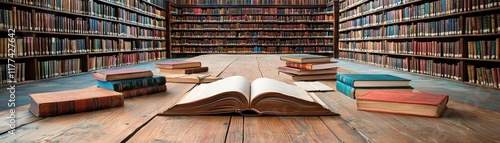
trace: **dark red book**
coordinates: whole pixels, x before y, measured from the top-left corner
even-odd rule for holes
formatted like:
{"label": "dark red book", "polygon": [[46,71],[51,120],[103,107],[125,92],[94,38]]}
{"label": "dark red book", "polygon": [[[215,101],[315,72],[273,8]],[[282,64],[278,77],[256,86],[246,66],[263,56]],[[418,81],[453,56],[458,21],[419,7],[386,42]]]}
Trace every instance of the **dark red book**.
{"label": "dark red book", "polygon": [[165,85],[158,85],[160,86],[156,86],[141,88],[130,90],[123,91],[119,92],[122,93],[125,99],[130,98],[146,95],[162,92],[165,92],[167,90],[167,86]]}
{"label": "dark red book", "polygon": [[94,79],[106,82],[107,81],[112,81],[130,79],[141,78],[148,77],[152,77],[153,75],[152,71],[148,70],[132,69],[121,69],[117,70],[113,70],[99,71],[94,72],[92,76],[93,76]]}
{"label": "dark red book", "polygon": [[160,68],[160,73],[167,74],[191,74],[196,73],[207,72],[209,68],[207,67],[197,67],[199,68],[194,68],[178,69],[166,69]]}
{"label": "dark red book", "polygon": [[440,117],[446,109],[446,105],[448,101],[448,96],[441,94],[435,94],[420,92],[397,91],[391,90],[373,90],[357,98],[356,103],[358,111],[359,110],[390,113],[403,114],[432,117]]}

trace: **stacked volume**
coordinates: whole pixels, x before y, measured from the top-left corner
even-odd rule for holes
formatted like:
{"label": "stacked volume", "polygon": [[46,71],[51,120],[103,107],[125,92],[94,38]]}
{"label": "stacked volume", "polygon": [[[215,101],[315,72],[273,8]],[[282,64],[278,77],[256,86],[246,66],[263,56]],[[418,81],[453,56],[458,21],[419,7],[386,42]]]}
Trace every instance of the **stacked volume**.
{"label": "stacked volume", "polygon": [[325,56],[313,55],[293,55],[291,56],[284,56],[280,57],[281,60],[286,61],[286,66],[278,67],[279,73],[282,76],[288,79],[295,81],[303,81],[326,80],[332,80],[336,79],[337,70],[336,61],[331,61],[330,57]]}
{"label": "stacked volume", "polygon": [[147,70],[127,69],[123,69],[121,70],[111,70],[94,72],[93,76],[98,82],[98,87],[119,92],[121,92],[124,98],[128,98],[157,93],[164,92],[167,90],[166,84],[166,80],[164,76],[157,75],[153,75],[151,71]]}
{"label": "stacked volume", "polygon": [[201,66],[201,62],[194,62],[183,61],[179,62],[174,62],[160,63],[156,63],[156,66],[159,70],[161,74],[191,74],[196,73],[207,72],[209,68],[207,67],[203,67]]}
{"label": "stacked volume", "polygon": [[410,80],[390,75],[382,74],[337,74],[336,89],[340,92],[354,99],[363,95],[367,93],[372,90],[390,90],[405,91],[412,92],[413,88],[409,84]]}

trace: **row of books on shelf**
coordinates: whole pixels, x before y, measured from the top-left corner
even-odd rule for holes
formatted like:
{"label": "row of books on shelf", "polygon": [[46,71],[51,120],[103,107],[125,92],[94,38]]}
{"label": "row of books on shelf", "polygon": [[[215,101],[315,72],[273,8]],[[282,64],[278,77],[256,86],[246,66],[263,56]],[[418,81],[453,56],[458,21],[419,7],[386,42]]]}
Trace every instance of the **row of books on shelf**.
{"label": "row of books on shelf", "polygon": [[153,52],[149,52],[131,53],[114,55],[106,56],[101,56],[89,57],[88,66],[88,70],[91,71],[99,70],[104,69],[115,67],[132,64],[134,63],[138,63],[156,60],[165,59],[166,59],[166,51],[157,51]]}
{"label": "row of books on shelf", "polygon": [[474,65],[467,65],[467,74],[469,78],[468,77],[468,82],[471,83],[487,86],[498,88],[500,88],[500,68],[491,68],[481,67],[477,67]]}
{"label": "row of books on shelf", "polygon": [[172,53],[332,53],[334,48],[330,47],[267,47],[263,46],[245,47],[232,47],[234,48],[226,47],[220,47],[214,46],[216,47],[172,47]]}
{"label": "row of books on shelf", "polygon": [[[88,50],[86,45],[87,41],[86,39],[73,39],[67,38],[45,37],[20,37],[11,42],[9,38],[0,38],[0,44],[5,45],[12,44],[16,51],[14,56],[19,57],[41,55],[57,55],[72,54],[92,52],[101,52],[120,51],[143,50],[151,50],[155,49],[157,50],[166,49],[166,41],[144,41],[138,40],[126,41],[122,39],[118,40],[102,39],[89,39],[88,43],[89,47]],[[9,52],[7,48],[0,48],[0,57],[4,58],[9,56]]]}
{"label": "row of books on shelf", "polygon": [[[138,0],[130,0],[128,3],[123,0],[99,0],[97,1],[109,2],[107,3],[112,3],[134,10],[135,12],[154,17],[159,18],[164,18],[163,8],[157,8],[157,7],[147,3],[142,2]],[[132,2],[132,6],[131,4]]]}
{"label": "row of books on shelf", "polygon": [[401,58],[391,57],[387,55],[378,55],[358,53],[348,52],[339,52],[340,59],[351,60],[368,64],[388,68],[422,74],[452,79],[457,80],[461,80],[462,78],[460,75],[460,66],[459,62],[444,62],[432,60],[413,58]]}
{"label": "row of books on shelf", "polygon": [[333,35],[333,31],[319,32],[308,32],[310,31],[302,32],[291,32],[287,31],[273,32],[262,31],[258,32],[247,32],[249,31],[239,32],[232,31],[230,32],[172,32],[172,36],[175,37],[309,37],[313,38],[318,37],[332,37]]}
{"label": "row of books on shelf", "polygon": [[14,84],[18,82],[23,82],[27,79],[25,78],[26,74],[26,64],[24,63],[14,63],[12,64],[1,64],[0,67],[0,85],[14,83]]}
{"label": "row of books on shelf", "polygon": [[220,30],[224,29],[231,30],[242,29],[247,30],[251,29],[262,30],[266,29],[273,30],[309,30],[307,29],[316,30],[333,30],[333,23],[331,24],[302,24],[304,23],[298,24],[243,24],[239,23],[233,24],[198,24],[178,23],[174,23],[176,24],[172,24],[172,29],[175,30],[179,30],[183,29],[188,30],[192,29],[197,30]]}
{"label": "row of books on shelf", "polygon": [[177,0],[175,1],[177,5],[325,5],[328,3],[324,0]]}
{"label": "row of books on shelf", "polygon": [[275,39],[271,40],[267,39],[248,39],[242,40],[220,39],[205,39],[201,40],[189,39],[175,39],[173,40],[172,41],[172,45],[270,45],[268,46],[277,45],[285,45],[283,46],[291,45],[289,46],[298,45],[328,45],[325,43],[333,43],[333,39],[295,39],[291,40],[285,39]]}
{"label": "row of books on shelf", "polygon": [[55,60],[39,61],[38,62],[38,71],[37,69],[38,75],[38,79],[44,79],[62,76],[65,76],[80,73],[82,72],[82,66],[81,68],[82,60],[83,59],[76,58],[74,59]]}
{"label": "row of books on shelf", "polygon": [[462,56],[460,49],[460,41],[450,42],[428,41],[418,41],[408,42],[410,41],[398,42],[389,41],[383,42],[378,42],[368,41],[366,42],[340,42],[339,45],[341,50],[363,51],[370,52],[390,53],[399,54],[411,54],[428,56],[445,57],[456,57],[458,58]]}
{"label": "row of books on shelf", "polygon": [[323,21],[332,21],[333,23],[334,17],[333,15],[305,15],[295,16],[297,15],[291,16],[281,16],[259,15],[236,15],[238,16],[232,15],[205,15],[201,16],[172,16],[171,18],[172,22],[300,22]]}
{"label": "row of books on shelf", "polygon": [[175,14],[198,14],[202,15],[219,14],[325,14],[328,10],[328,8],[175,8],[174,11]]}

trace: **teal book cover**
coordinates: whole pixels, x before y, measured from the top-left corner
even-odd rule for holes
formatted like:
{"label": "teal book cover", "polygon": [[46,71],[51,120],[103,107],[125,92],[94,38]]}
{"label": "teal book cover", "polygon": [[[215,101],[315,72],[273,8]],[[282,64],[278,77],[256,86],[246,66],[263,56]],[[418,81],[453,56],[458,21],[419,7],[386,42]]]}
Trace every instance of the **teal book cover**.
{"label": "teal book cover", "polygon": [[157,75],[152,76],[154,77],[141,78],[124,80],[114,81],[103,82],[98,80],[98,87],[103,88],[104,88],[115,91],[123,91],[135,89],[140,88],[155,86],[166,84],[166,78],[163,76]]}
{"label": "teal book cover", "polygon": [[336,87],[337,91],[338,91],[343,94],[349,97],[354,99],[355,98],[354,94],[355,90],[356,89],[352,87],[339,81],[336,81]]}
{"label": "teal book cover", "polygon": [[337,81],[339,81],[350,86],[354,87],[354,82],[357,81],[409,81],[411,80],[407,79],[391,75],[385,74],[337,74]]}

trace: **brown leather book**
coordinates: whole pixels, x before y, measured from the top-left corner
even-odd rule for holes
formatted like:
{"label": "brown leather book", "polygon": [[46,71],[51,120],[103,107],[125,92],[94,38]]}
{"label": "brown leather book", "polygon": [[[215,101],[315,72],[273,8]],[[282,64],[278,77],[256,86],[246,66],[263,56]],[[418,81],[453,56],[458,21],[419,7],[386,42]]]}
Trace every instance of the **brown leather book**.
{"label": "brown leather book", "polygon": [[193,68],[179,69],[168,69],[160,68],[160,73],[165,74],[191,74],[196,73],[207,72],[209,68],[207,67],[201,67],[197,68]]}
{"label": "brown leather book", "polygon": [[124,106],[124,99],[122,93],[100,88],[87,88],[85,89],[71,90],[65,91],[42,93],[34,94],[30,94],[31,104],[29,109],[35,116],[40,117],[45,117],[76,113],[95,110]]}
{"label": "brown leather book", "polygon": [[336,68],[337,66],[337,61],[330,61],[332,62],[320,63],[302,63],[286,62],[286,66],[289,67],[300,69],[313,70],[318,70],[329,69]]}
{"label": "brown leather book", "polygon": [[295,81],[308,81],[325,80],[335,80],[336,78],[336,74],[331,74],[313,75],[299,75],[283,72],[279,72],[279,76],[280,75],[285,78],[288,79]]}
{"label": "brown leather book", "polygon": [[168,62],[160,63],[156,63],[156,67],[158,68],[169,69],[176,69],[193,68],[197,68],[201,67],[201,62],[192,62],[186,61],[183,61],[179,62]]}
{"label": "brown leather book", "polygon": [[420,92],[394,91],[395,90],[373,90],[357,98],[356,103],[358,111],[359,110],[378,112],[413,115],[421,116],[434,117],[440,117],[446,109],[446,105],[448,101],[448,96],[441,94],[435,94]]}
{"label": "brown leather book", "polygon": [[167,90],[167,86],[165,85],[158,85],[160,86],[155,86],[142,88],[134,89],[133,90],[121,91],[122,94],[125,99],[130,98],[146,95],[162,92],[168,91]]}
{"label": "brown leather book", "polygon": [[151,77],[153,76],[153,72],[149,70],[131,69],[121,69],[117,70],[112,70],[98,71],[94,72],[92,76],[93,76],[94,79],[106,82],[107,81],[112,81],[129,79],[142,78],[147,77]]}
{"label": "brown leather book", "polygon": [[331,60],[331,58],[326,56],[314,55],[291,55],[289,56],[282,56],[281,55],[280,60],[297,63],[313,63],[330,62]]}
{"label": "brown leather book", "polygon": [[320,70],[308,70],[295,68],[283,66],[282,67],[278,67],[278,69],[280,72],[293,73],[291,74],[302,75],[313,75],[330,74],[336,74],[337,72],[337,68],[328,69]]}
{"label": "brown leather book", "polygon": [[165,111],[158,115],[208,115],[217,114],[238,113],[244,116],[275,115],[338,115],[328,109],[325,103],[313,93],[307,93],[304,89],[275,80],[267,78],[260,78],[255,80],[251,83],[245,77],[239,76],[233,76],[207,84],[202,84],[194,88]]}

